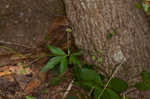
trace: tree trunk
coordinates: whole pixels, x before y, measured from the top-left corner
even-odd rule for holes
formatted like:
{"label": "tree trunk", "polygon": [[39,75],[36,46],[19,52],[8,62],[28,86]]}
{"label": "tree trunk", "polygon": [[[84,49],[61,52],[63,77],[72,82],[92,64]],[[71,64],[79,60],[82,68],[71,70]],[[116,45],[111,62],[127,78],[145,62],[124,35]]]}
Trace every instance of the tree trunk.
{"label": "tree trunk", "polygon": [[[93,63],[91,56],[96,53],[97,58],[101,56],[103,60],[101,64],[97,62],[94,63],[97,64],[101,68],[100,71],[104,73],[105,72],[110,75],[117,64],[123,63],[122,68],[120,68],[120,69],[116,75],[127,81],[128,81],[128,83],[134,84],[136,80],[134,82],[133,78],[135,78],[139,75],[141,71],[150,69],[150,44],[149,46],[150,40],[149,25],[146,17],[143,11],[140,9],[135,8],[135,4],[139,1],[140,3],[140,0],[64,0],[64,1],[66,8],[67,16],[71,23],[73,28],[73,35],[75,39],[75,43],[80,49],[84,50],[84,54],[86,62],[88,62]],[[102,54],[97,53],[102,50]],[[113,36],[110,34],[114,34]]]}

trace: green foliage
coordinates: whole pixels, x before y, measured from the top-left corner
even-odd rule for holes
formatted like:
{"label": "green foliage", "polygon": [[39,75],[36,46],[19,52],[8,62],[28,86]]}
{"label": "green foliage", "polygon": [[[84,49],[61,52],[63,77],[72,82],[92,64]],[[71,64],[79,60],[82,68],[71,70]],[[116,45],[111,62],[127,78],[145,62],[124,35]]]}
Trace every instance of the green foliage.
{"label": "green foliage", "polygon": [[102,82],[100,77],[99,74],[97,74],[94,70],[83,68],[82,68],[80,73],[79,76],[81,81],[89,82],[93,82],[98,83],[101,85],[102,85]]}
{"label": "green foliage", "polygon": [[67,28],[66,31],[67,32],[72,32],[72,29],[71,28]]}
{"label": "green foliage", "polygon": [[140,8],[138,9],[142,8],[141,4],[140,3],[136,3],[135,6],[135,8]]}
{"label": "green foliage", "polygon": [[96,60],[96,56],[93,55],[92,58],[92,60],[96,61],[94,60]]}
{"label": "green foliage", "polygon": [[[66,72],[68,65],[72,65],[73,67],[71,68],[74,76],[74,84],[79,86],[89,91],[89,95],[92,95],[92,92],[94,95],[94,99],[99,99],[100,94],[101,95],[101,99],[120,99],[120,95],[119,94],[127,90],[128,86],[128,84],[122,80],[118,78],[112,78],[106,89],[104,91],[104,87],[106,84],[105,78],[102,74],[98,74],[95,70],[92,69],[93,66],[91,66],[85,65],[84,68],[78,58],[81,54],[81,52],[71,53],[67,54],[62,50],[59,48],[52,46],[48,45],[49,50],[55,55],[47,62],[47,64],[42,68],[41,72],[44,72],[54,68],[56,66],[60,64],[60,69],[59,67],[61,77]],[[59,85],[62,80],[63,79],[59,77],[55,77],[51,79],[50,84],[53,85]],[[147,82],[149,77],[147,73],[143,72],[142,75],[144,81]],[[100,63],[102,62],[102,57],[96,58],[96,55],[91,57],[93,58],[91,59],[99,61],[97,62]],[[77,97],[75,96],[68,96],[70,97],[66,99],[77,99]],[[115,32],[111,34],[114,35],[115,33]],[[103,52],[100,52],[100,56],[101,54]]]}
{"label": "green foliage", "polygon": [[150,90],[150,84],[148,84],[141,82],[139,82],[135,84],[135,87],[141,91],[143,91]]}
{"label": "green foliage", "polygon": [[132,99],[130,97],[126,96],[125,95],[125,99]]}
{"label": "green foliage", "polygon": [[135,87],[141,91],[143,91],[150,90],[150,79],[149,81],[150,77],[150,73],[149,73],[145,71],[144,70],[141,74],[142,80],[144,81],[136,83],[135,86]]}
{"label": "green foliage", "polygon": [[[119,95],[114,91],[108,88],[104,91],[104,92],[102,96],[101,95],[101,99],[121,99]],[[94,99],[99,99],[99,95],[101,94],[102,90],[102,88],[97,88],[94,92]]]}
{"label": "green foliage", "polygon": [[109,84],[108,86],[114,90],[119,93],[126,91],[128,87],[128,84],[124,81],[118,78],[112,78],[112,79]]}
{"label": "green foliage", "polygon": [[146,72],[147,71],[143,71],[141,74],[142,79],[144,83],[146,83],[150,82],[150,73]]}
{"label": "green foliage", "polygon": [[54,86],[59,85],[61,83],[62,79],[59,77],[54,77],[50,80],[50,84]]}
{"label": "green foliage", "polygon": [[70,95],[72,96],[68,96],[67,99],[78,99],[78,96],[76,96]]}
{"label": "green foliage", "polygon": [[60,74],[63,75],[67,69],[67,62],[68,64],[67,60],[68,62],[67,57],[65,57],[61,60],[60,69]]}
{"label": "green foliage", "polygon": [[69,56],[69,63],[72,64],[80,64],[80,62],[77,57],[78,57],[80,53],[78,52],[76,53],[74,53]]}
{"label": "green foliage", "polygon": [[147,3],[146,5],[145,2],[147,0],[142,0],[142,4],[138,3],[138,1],[135,5],[135,9],[136,8],[142,9],[141,8],[146,12],[149,12],[150,11],[150,7]]}
{"label": "green foliage", "polygon": [[62,75],[66,72],[68,63],[68,60],[67,55],[64,51],[57,47],[48,45],[49,50],[56,56],[52,58],[47,62],[47,64],[42,68],[41,72],[45,72],[53,68],[58,64],[60,64],[60,74]]}
{"label": "green foliage", "polygon": [[99,62],[97,63],[102,63],[103,60],[102,57],[99,57],[97,61]]}
{"label": "green foliage", "polygon": [[37,99],[35,97],[31,96],[25,96],[26,99]]}
{"label": "green foliage", "polygon": [[48,94],[49,90],[48,89],[44,89],[43,92],[43,93]]}
{"label": "green foliage", "polygon": [[110,38],[111,38],[117,33],[114,31],[112,32],[107,36]]}
{"label": "green foliage", "polygon": [[49,49],[54,55],[59,56],[65,56],[66,55],[64,51],[57,47],[53,46],[47,45]]}
{"label": "green foliage", "polygon": [[61,60],[65,57],[61,56],[57,56],[55,57],[54,57],[48,61],[48,62],[41,71],[41,72],[45,72],[51,69],[59,63],[61,62]]}
{"label": "green foliage", "polygon": [[22,69],[20,72],[20,74],[25,75],[23,74],[27,72],[26,69]]}
{"label": "green foliage", "polygon": [[150,10],[150,6],[146,4],[142,3],[142,6],[145,12],[149,12]]}

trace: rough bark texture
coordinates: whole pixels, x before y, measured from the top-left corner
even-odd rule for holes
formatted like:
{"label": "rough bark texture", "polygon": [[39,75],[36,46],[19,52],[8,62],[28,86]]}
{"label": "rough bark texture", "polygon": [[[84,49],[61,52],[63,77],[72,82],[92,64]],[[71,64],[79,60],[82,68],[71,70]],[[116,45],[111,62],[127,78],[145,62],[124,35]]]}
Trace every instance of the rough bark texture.
{"label": "rough bark texture", "polygon": [[[149,46],[150,40],[149,26],[146,19],[147,19],[143,11],[139,9],[135,8],[135,4],[141,0],[64,0],[66,7],[66,9],[67,15],[71,22],[73,27],[73,33],[75,40],[76,45],[81,49],[85,50],[85,60],[88,62],[92,62],[91,59],[91,53],[97,53],[96,55],[99,57],[102,56],[103,60],[102,64],[100,64],[101,69],[110,74],[117,64],[123,62],[122,68],[120,70],[117,74],[117,76],[118,76],[132,84],[138,80],[133,80],[133,78],[135,78],[139,75],[141,71],[148,69],[150,69],[150,44]],[[115,35],[111,38],[107,38],[109,34],[115,31],[116,30],[117,30]],[[102,55],[98,55],[98,54],[97,51],[101,51],[99,50],[103,51]]]}

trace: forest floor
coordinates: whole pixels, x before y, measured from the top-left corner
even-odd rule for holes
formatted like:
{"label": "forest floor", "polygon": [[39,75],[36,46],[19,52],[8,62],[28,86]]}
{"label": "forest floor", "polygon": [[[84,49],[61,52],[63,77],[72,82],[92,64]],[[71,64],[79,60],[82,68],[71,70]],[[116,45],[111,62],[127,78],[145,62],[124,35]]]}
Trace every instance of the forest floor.
{"label": "forest floor", "polygon": [[[69,71],[64,75],[63,79],[60,80],[56,75],[59,74],[55,71],[51,71],[42,73],[41,70],[45,65],[48,59],[50,54],[46,46],[46,43],[60,47],[65,50],[67,48],[66,44],[72,44],[67,41],[66,37],[66,33],[65,29],[66,29],[68,24],[66,21],[63,3],[59,0],[51,0],[44,2],[40,0],[36,0],[36,2],[33,0],[27,0],[23,1],[17,0],[1,0],[0,3],[0,87],[0,99],[61,99],[64,93],[72,79],[72,76]],[[79,90],[76,86],[74,89]]]}
{"label": "forest floor", "polygon": [[[67,40],[66,31],[67,26],[69,26],[68,22],[66,21],[63,3],[59,0],[50,0],[41,4],[41,0],[36,0],[36,2],[33,0],[27,0],[23,1],[17,0],[0,0],[0,99],[61,99],[66,91],[72,80],[72,75],[68,69],[64,76],[60,79],[57,75],[58,73],[55,69],[48,72],[40,72],[45,65],[49,58],[48,54],[51,55],[46,46],[46,43],[57,46],[66,51],[68,46],[76,47],[71,43],[74,40]],[[76,91],[83,91],[79,87],[73,86],[69,94],[76,94]]]}

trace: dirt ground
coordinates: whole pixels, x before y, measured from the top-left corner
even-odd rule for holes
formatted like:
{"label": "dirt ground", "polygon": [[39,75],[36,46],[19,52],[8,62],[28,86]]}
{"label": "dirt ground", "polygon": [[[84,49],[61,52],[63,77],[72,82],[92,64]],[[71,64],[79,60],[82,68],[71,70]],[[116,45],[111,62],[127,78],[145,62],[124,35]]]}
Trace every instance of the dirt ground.
{"label": "dirt ground", "polygon": [[[23,1],[17,0],[0,0],[0,44],[7,45],[12,47],[20,51],[21,51],[26,48],[37,48],[38,44],[43,41],[45,36],[48,32],[48,28],[51,23],[51,20],[57,16],[64,16],[64,11],[63,2],[62,4],[61,0],[48,0],[44,1],[38,0],[27,0]],[[3,51],[0,51],[0,53],[4,54]]]}
{"label": "dirt ground", "polygon": [[[64,6],[61,0],[21,0],[23,1],[17,0],[0,0],[0,87],[0,99],[25,99],[26,96],[33,96],[37,99],[60,99],[62,93],[60,92],[66,88],[70,81],[69,79],[65,80],[65,83],[62,82],[60,86],[52,86],[48,83],[51,78],[52,80],[52,74],[42,73],[40,71],[48,59],[47,57],[41,58],[40,59],[37,57],[46,56],[46,51],[44,48],[45,41],[55,45],[59,45],[61,42],[61,46],[65,46],[66,39],[64,40],[66,36],[65,31],[65,26],[66,24],[64,20],[65,16]],[[48,42],[45,38],[50,35],[48,34],[51,33],[51,37]],[[70,74],[65,74],[65,78],[66,77],[72,78]]]}

